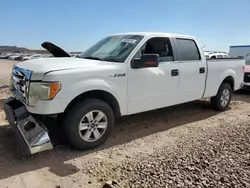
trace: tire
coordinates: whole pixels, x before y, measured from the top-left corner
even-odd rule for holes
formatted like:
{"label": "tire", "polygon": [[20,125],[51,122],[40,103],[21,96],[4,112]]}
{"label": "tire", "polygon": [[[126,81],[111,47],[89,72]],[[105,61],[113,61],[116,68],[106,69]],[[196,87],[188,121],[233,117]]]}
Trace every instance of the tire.
{"label": "tire", "polygon": [[211,98],[211,104],[214,109],[218,111],[223,111],[227,109],[231,101],[232,93],[232,89],[230,85],[226,83],[222,83],[218,91],[217,95]]}
{"label": "tire", "polygon": [[[115,122],[115,118],[114,113],[111,107],[105,102],[101,100],[92,98],[88,98],[78,103],[69,110],[66,114],[63,124],[64,131],[69,143],[75,148],[81,150],[85,150],[94,148],[104,143],[108,138],[113,128]],[[104,117],[97,123],[93,122],[92,124],[90,121],[92,119],[97,120],[102,116]],[[82,124],[82,131],[80,131],[80,121]],[[96,129],[100,133],[96,135]],[[96,140],[93,138],[98,138],[98,136],[102,136]],[[105,125],[107,125],[105,131],[104,129]],[[95,124],[95,128],[93,128],[93,124]],[[93,118],[91,118],[91,113],[92,115]],[[88,129],[85,128],[88,127]],[[102,128],[97,127],[103,127]]]}

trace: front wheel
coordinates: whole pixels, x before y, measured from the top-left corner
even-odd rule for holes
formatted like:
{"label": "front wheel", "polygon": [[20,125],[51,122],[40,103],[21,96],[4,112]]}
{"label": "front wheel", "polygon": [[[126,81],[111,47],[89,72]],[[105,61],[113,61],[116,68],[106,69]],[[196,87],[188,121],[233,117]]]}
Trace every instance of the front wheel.
{"label": "front wheel", "polygon": [[211,98],[211,103],[213,108],[218,111],[222,111],[227,109],[231,101],[232,93],[232,89],[230,85],[226,83],[222,83],[216,96],[215,96]]}
{"label": "front wheel", "polygon": [[88,149],[94,148],[104,143],[107,139],[111,132],[114,125],[115,119],[114,114],[112,108],[108,104],[103,101],[98,99],[94,99],[90,98],[83,101],[75,105],[66,115],[65,120],[63,124],[66,136],[71,145],[77,149],[83,150]]}

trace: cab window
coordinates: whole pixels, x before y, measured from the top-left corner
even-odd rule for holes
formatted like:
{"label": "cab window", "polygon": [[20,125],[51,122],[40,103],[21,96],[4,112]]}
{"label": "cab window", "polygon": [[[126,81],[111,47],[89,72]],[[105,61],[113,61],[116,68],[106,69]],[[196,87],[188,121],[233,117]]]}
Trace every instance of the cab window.
{"label": "cab window", "polygon": [[186,61],[201,60],[201,56],[198,48],[195,41],[191,39],[184,39],[178,38],[176,39],[178,48],[179,56],[180,57],[178,57],[180,61]]}
{"label": "cab window", "polygon": [[144,54],[158,54],[159,56],[159,62],[174,61],[174,57],[172,48],[171,43],[169,38],[161,37],[156,37],[148,40],[138,51],[134,57],[139,59]]}

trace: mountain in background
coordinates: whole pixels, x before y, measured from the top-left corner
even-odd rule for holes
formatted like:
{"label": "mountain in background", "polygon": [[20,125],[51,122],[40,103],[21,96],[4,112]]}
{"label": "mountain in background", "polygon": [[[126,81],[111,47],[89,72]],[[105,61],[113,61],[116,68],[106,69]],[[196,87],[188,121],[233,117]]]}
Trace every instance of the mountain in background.
{"label": "mountain in background", "polygon": [[[50,53],[46,50],[37,50],[31,49],[33,50],[24,47],[10,46],[0,46],[0,53],[22,53],[26,54],[33,53],[45,54]],[[77,54],[81,52],[71,52],[72,54],[75,53]]]}
{"label": "mountain in background", "polygon": [[0,53],[11,53],[9,52],[16,53],[28,53],[30,50],[26,48],[22,47],[12,46],[0,46]]}

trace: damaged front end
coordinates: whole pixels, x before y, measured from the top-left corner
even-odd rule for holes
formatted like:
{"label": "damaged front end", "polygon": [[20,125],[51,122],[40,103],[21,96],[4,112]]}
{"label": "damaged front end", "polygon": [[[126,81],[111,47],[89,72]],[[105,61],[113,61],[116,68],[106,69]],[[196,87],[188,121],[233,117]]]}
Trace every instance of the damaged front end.
{"label": "damaged front end", "polygon": [[53,147],[49,137],[48,132],[46,128],[42,122],[37,120],[34,116],[28,112],[24,104],[28,103],[29,88],[32,72],[28,70],[18,67],[14,65],[12,70],[10,90],[14,97],[11,97],[5,100],[3,108],[6,115],[6,118],[12,127],[15,134],[18,154],[22,156],[25,156],[37,153],[46,150],[53,149]]}
{"label": "damaged front end", "polygon": [[[35,78],[33,71],[25,69],[20,66],[14,65],[12,71],[11,77],[10,90],[14,97],[11,97],[4,101],[4,107],[3,107],[6,117],[10,124],[13,128],[15,134],[18,154],[22,156],[25,156],[37,153],[43,151],[53,149],[53,146],[50,139],[47,128],[41,120],[35,114],[31,114],[27,111],[26,106],[33,106],[35,102],[33,101],[39,96],[34,96],[34,90],[30,89],[33,83],[36,92],[43,94],[47,92],[41,92],[39,89],[36,81],[32,83],[31,79],[33,75]],[[42,47],[49,51],[54,57],[71,57],[69,54],[54,44],[49,42],[42,43]],[[49,93],[49,97],[53,98],[56,94],[55,89],[60,90],[60,83],[56,82],[50,84],[54,86],[48,89],[53,90],[53,93]],[[44,90],[46,91],[45,85],[49,83],[42,83],[40,88],[45,88]],[[46,97],[42,96],[46,101]]]}
{"label": "damaged front end", "polygon": [[13,97],[11,97],[4,101],[4,106],[3,108],[6,115],[6,118],[12,127],[15,134],[16,139],[17,149],[18,155],[23,156],[31,155],[42,151],[53,149],[53,147],[50,139],[48,133],[48,131],[42,122],[36,120],[26,109],[26,108],[20,101]]}

